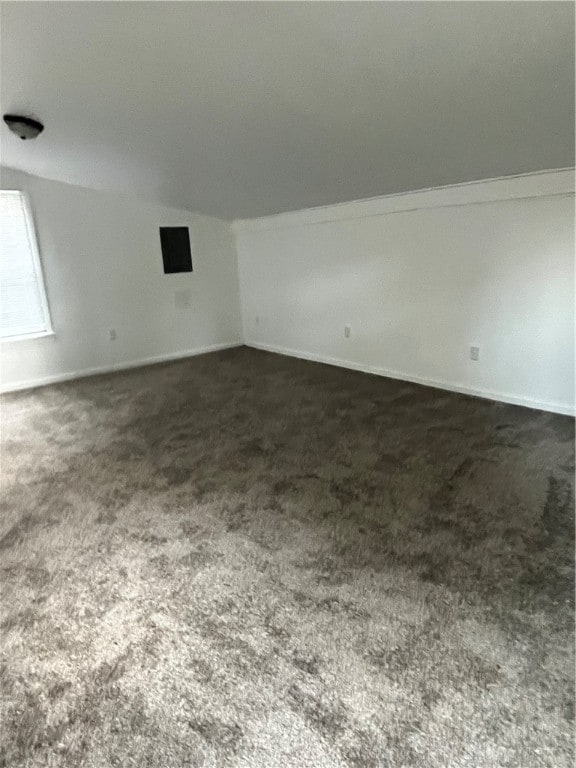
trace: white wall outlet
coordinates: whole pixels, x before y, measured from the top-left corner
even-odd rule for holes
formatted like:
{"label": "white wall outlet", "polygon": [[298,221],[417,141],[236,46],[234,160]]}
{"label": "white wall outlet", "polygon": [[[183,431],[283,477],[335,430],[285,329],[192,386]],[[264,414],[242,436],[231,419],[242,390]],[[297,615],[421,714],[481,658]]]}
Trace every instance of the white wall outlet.
{"label": "white wall outlet", "polygon": [[260,318],[259,316],[255,316],[255,325],[258,326],[260,325]]}
{"label": "white wall outlet", "polygon": [[345,325],[344,328],[344,337],[346,338],[350,338],[351,334],[351,326],[349,325]]}
{"label": "white wall outlet", "polygon": [[470,349],[470,359],[474,361],[478,361],[479,360],[480,350],[479,346],[471,346]]}
{"label": "white wall outlet", "polygon": [[118,336],[116,329],[112,328],[113,329],[109,329],[109,339],[110,341],[114,341],[117,340]]}

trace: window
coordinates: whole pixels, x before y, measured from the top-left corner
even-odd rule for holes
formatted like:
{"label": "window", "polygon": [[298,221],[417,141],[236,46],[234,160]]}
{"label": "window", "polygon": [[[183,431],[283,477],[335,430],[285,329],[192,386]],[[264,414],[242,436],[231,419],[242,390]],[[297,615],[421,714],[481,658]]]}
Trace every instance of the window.
{"label": "window", "polygon": [[5,340],[46,335],[52,333],[51,325],[37,246],[31,214],[22,192],[1,190],[0,195],[0,336]]}

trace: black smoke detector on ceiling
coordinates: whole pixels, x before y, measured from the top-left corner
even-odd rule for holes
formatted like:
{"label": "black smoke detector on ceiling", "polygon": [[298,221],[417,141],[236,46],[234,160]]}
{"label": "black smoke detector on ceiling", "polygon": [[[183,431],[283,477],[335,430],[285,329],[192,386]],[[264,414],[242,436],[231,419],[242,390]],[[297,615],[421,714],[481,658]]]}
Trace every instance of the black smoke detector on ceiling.
{"label": "black smoke detector on ceiling", "polygon": [[12,132],[18,135],[22,140],[33,139],[37,137],[44,129],[43,124],[36,120],[29,117],[11,114],[5,114],[3,117],[4,121]]}

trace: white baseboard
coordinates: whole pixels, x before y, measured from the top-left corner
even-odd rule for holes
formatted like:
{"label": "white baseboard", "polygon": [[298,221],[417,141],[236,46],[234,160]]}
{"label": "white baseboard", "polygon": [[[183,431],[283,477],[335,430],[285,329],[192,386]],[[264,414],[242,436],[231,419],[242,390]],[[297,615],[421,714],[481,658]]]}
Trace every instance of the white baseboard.
{"label": "white baseboard", "polygon": [[365,365],[328,356],[252,341],[244,341],[246,346],[261,350],[298,358],[386,377],[486,399],[564,415],[576,416],[576,407],[568,404],[539,401],[531,398],[476,388],[461,384],[418,376],[400,371],[376,366]]}
{"label": "white baseboard", "polygon": [[361,364],[337,358],[254,341],[237,341],[204,346],[189,350],[119,363],[113,366],[103,366],[69,372],[22,381],[0,386],[0,394],[39,387],[77,379],[168,362],[245,345],[260,350],[377,375],[500,402],[576,417],[576,407],[567,404],[546,402],[507,393],[494,392],[456,383],[419,376],[387,368]]}
{"label": "white baseboard", "polygon": [[8,384],[0,386],[0,393],[5,393],[40,387],[67,381],[136,368],[168,362],[231,348],[243,346],[243,341],[238,341],[209,345],[189,350],[118,363],[114,365],[95,367],[78,371],[67,372]]}

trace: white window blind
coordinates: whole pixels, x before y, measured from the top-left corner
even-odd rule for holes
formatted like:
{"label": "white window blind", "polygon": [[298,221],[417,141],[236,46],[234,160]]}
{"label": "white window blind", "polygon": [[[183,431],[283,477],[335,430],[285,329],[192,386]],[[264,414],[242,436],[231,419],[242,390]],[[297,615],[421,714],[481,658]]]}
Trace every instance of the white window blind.
{"label": "white window blind", "polygon": [[0,334],[2,339],[14,339],[20,337],[41,335],[51,333],[51,325],[32,218],[25,199],[21,192],[0,190]]}

